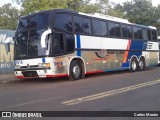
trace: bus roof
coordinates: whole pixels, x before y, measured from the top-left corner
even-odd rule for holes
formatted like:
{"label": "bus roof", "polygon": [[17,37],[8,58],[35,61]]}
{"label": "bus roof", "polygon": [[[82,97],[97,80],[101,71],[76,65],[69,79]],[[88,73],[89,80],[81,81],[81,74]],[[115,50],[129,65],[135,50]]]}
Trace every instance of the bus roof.
{"label": "bus roof", "polygon": [[28,17],[35,16],[33,15],[44,13],[53,11],[56,12],[62,12],[67,13],[65,12],[72,13],[78,13],[78,12],[66,9],[52,9],[50,10],[38,11],[39,12],[32,13],[28,15],[24,16],[21,17],[21,19]]}
{"label": "bus roof", "polygon": [[99,18],[103,19],[108,20],[119,22],[126,23],[130,24],[128,20],[126,19],[124,19],[112,16],[100,14],[98,13],[94,13],[88,14],[79,12],[79,14],[88,16],[93,17]]}
{"label": "bus roof", "polygon": [[27,17],[31,17],[37,14],[39,14],[49,12],[51,11],[56,12],[70,13],[84,15],[90,17],[98,18],[102,19],[107,20],[118,22],[124,23],[137,26],[142,27],[144,27],[150,29],[158,29],[156,27],[152,26],[148,26],[137,24],[131,23],[126,19],[124,19],[112,16],[102,14],[96,13],[90,13],[90,14],[79,12],[74,11],[66,9],[54,9],[50,10],[47,10],[38,12],[24,16],[23,15],[20,19],[26,18]]}

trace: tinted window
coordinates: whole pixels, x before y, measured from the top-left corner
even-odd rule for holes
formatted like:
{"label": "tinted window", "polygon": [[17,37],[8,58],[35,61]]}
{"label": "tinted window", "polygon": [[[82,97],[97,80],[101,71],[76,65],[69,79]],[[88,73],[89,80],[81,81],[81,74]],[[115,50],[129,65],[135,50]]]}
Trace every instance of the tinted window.
{"label": "tinted window", "polygon": [[98,20],[92,20],[93,26],[93,33],[94,35],[103,36],[107,36],[107,26],[106,22],[105,22]]}
{"label": "tinted window", "polygon": [[28,20],[26,19],[20,19],[19,21],[18,30],[28,29]]}
{"label": "tinted window", "polygon": [[85,34],[91,34],[91,26],[90,19],[81,17],[79,16],[74,16],[74,20],[75,32]]}
{"label": "tinted window", "polygon": [[144,40],[148,40],[148,34],[147,30],[143,29],[142,31],[142,35]]}
{"label": "tinted window", "polygon": [[120,28],[120,24],[118,24],[116,23],[115,25],[116,37],[120,37],[121,35]]}
{"label": "tinted window", "polygon": [[138,28],[138,38],[141,39],[142,39],[142,28]]}
{"label": "tinted window", "polygon": [[108,34],[107,27],[107,23],[102,21],[100,22],[101,24],[101,35],[103,36],[107,36]]}
{"label": "tinted window", "polygon": [[48,26],[49,14],[45,13],[46,14],[39,14],[34,16],[30,18],[30,24],[31,26],[29,27],[34,28],[42,28],[43,26],[43,28]]}
{"label": "tinted window", "polygon": [[41,37],[42,33],[46,30],[45,29],[41,29],[39,30],[34,30],[30,31],[30,35],[28,45],[28,56],[33,57],[41,56],[45,56],[46,54],[46,50],[45,49],[41,47]]}
{"label": "tinted window", "polygon": [[132,27],[131,26],[127,26],[128,33],[128,37],[131,38],[132,38]]}
{"label": "tinted window", "polygon": [[75,32],[79,33],[83,33],[82,26],[82,18],[77,16],[74,16],[74,20]]}
{"label": "tinted window", "polygon": [[138,28],[137,27],[133,27],[133,32],[135,40],[136,39],[138,39]]}
{"label": "tinted window", "polygon": [[131,26],[123,25],[122,26],[122,36],[126,38],[132,38],[132,33]]}
{"label": "tinted window", "polygon": [[148,35],[148,39],[151,40],[151,31],[149,30],[147,30]]}
{"label": "tinted window", "polygon": [[61,54],[65,52],[64,41],[63,34],[59,33],[55,33],[54,36],[53,40],[52,41],[52,48],[53,54]]}
{"label": "tinted window", "polygon": [[83,21],[82,28],[85,34],[91,34],[91,26],[90,19],[86,18],[82,18]]}
{"label": "tinted window", "polygon": [[101,25],[99,20],[92,20],[93,26],[93,34],[96,35],[101,36]]}
{"label": "tinted window", "polygon": [[116,34],[115,28],[115,24],[110,22],[108,23],[109,31],[110,36],[115,36]]}
{"label": "tinted window", "polygon": [[67,53],[73,52],[75,47],[74,36],[70,35],[67,35],[66,33],[66,39],[67,49]]}
{"label": "tinted window", "polygon": [[15,38],[15,59],[23,58],[27,56],[27,44],[28,36],[28,32],[22,32],[20,33],[16,33]]}
{"label": "tinted window", "polygon": [[138,27],[133,27],[133,32],[135,40],[136,39],[142,39],[142,28]]}
{"label": "tinted window", "polygon": [[68,31],[72,32],[72,19],[71,15],[67,14],[56,14],[55,21],[55,25],[54,23],[55,27],[56,28],[62,30]]}
{"label": "tinted window", "polygon": [[156,30],[152,30],[152,39],[153,41],[157,41],[157,31]]}

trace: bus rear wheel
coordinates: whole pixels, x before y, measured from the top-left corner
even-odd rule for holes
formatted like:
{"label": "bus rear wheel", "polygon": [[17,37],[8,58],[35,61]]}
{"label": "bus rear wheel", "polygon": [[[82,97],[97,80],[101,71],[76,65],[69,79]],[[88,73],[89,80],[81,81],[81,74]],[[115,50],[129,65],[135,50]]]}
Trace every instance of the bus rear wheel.
{"label": "bus rear wheel", "polygon": [[140,59],[139,62],[139,69],[140,71],[144,71],[146,68],[145,60],[144,59]]}
{"label": "bus rear wheel", "polygon": [[81,78],[82,70],[80,63],[76,60],[73,60],[71,63],[70,68],[70,72],[69,79],[72,80],[79,80]]}
{"label": "bus rear wheel", "polygon": [[137,71],[138,67],[138,63],[136,59],[137,58],[132,58],[131,60],[130,67],[130,71],[133,72]]}

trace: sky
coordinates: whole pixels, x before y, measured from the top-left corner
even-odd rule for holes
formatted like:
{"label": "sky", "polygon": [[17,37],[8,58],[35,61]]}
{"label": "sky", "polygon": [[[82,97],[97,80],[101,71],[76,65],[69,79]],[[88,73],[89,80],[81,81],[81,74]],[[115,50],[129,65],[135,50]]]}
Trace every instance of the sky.
{"label": "sky", "polygon": [[15,2],[12,1],[14,0],[0,0],[0,6],[3,6],[5,4],[10,3],[14,6],[17,6]]}
{"label": "sky", "polygon": [[[153,5],[154,6],[158,6],[156,5],[160,4],[160,0],[151,0]],[[126,0],[110,0],[110,2],[121,3],[128,1]],[[127,0],[130,1],[132,0]]]}
{"label": "sky", "polygon": [[[0,0],[0,6],[4,5],[2,4],[12,3],[14,7],[15,6],[16,6],[14,2],[12,1],[14,0]],[[160,0],[152,0],[152,3],[154,6],[158,6],[156,5],[160,4]],[[128,0],[111,0],[110,1],[110,2],[121,3],[122,3],[126,1]],[[91,0],[93,1],[95,0]],[[129,0],[127,1],[131,1]]]}

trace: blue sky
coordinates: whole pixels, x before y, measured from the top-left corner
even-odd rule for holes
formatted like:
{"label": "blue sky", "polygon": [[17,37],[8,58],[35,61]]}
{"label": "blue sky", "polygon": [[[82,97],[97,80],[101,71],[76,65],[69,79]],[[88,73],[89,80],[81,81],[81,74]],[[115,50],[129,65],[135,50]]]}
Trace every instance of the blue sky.
{"label": "blue sky", "polygon": [[5,4],[10,3],[14,6],[16,6],[16,3],[12,1],[14,0],[1,0],[0,2],[0,6],[4,5]]}

